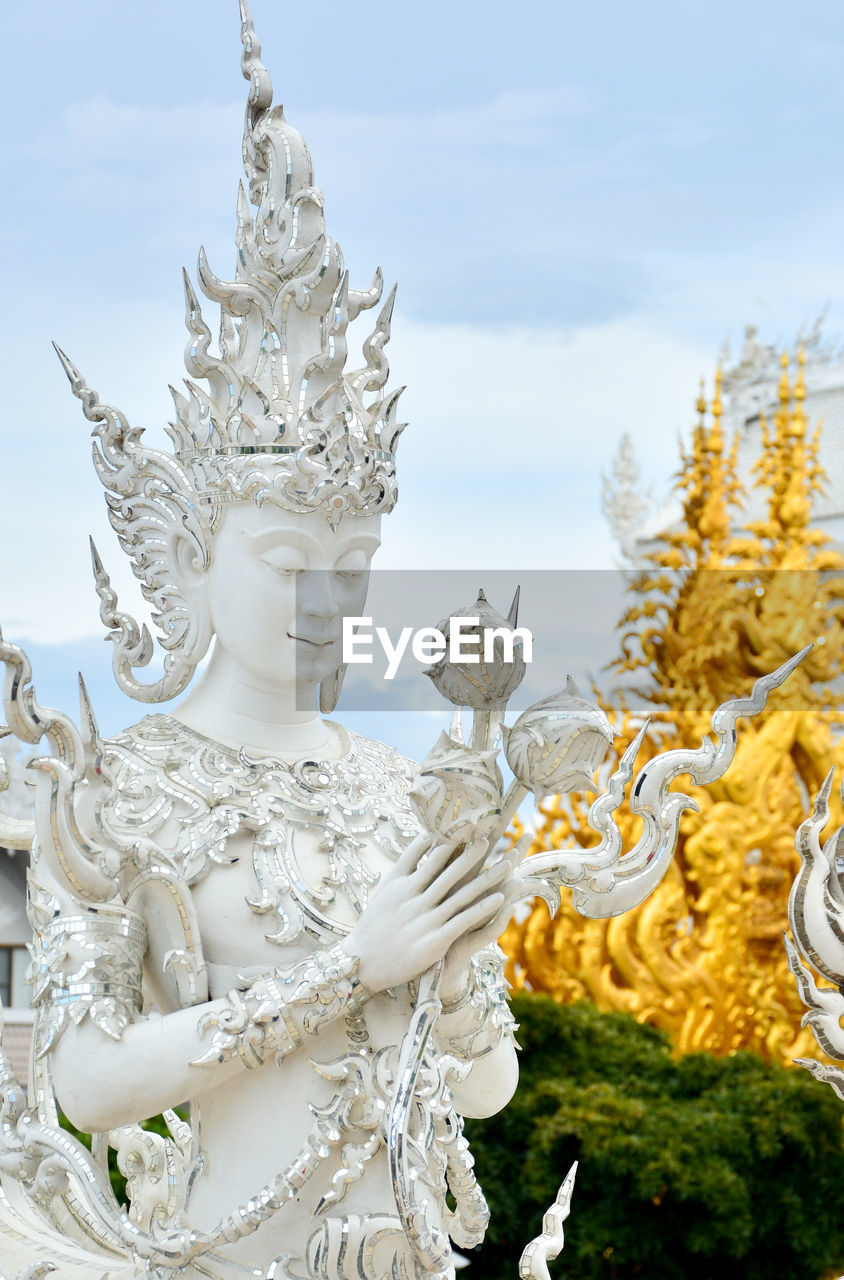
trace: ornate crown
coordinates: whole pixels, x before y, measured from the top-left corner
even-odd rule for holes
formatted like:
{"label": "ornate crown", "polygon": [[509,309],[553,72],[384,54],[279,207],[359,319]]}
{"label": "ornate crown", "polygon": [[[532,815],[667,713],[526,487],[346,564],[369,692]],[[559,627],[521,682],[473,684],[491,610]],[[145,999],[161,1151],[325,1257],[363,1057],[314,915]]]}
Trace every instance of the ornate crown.
{"label": "ornate crown", "polygon": [[[363,348],[364,367],[345,373],[347,327],[361,311],[377,306],[383,290],[380,268],[367,291],[351,290],[339,245],[326,233],[323,192],[314,186],[312,161],[303,137],[286,123],[282,106],[271,107],[273,92],[246,4],[242,1],[243,74],[250,84],[242,151],[250,198],[240,185],[237,212],[237,267],[233,282],[218,279],[200,249],[197,274],[204,294],[220,305],[219,357],[210,353],[212,337],[189,279],[185,274],[186,322],[190,335],[184,358],[188,374],[207,381],[207,390],[186,379],[188,396],[172,390],[178,418],[168,431],[201,502],[251,497],[265,490],[281,505],[292,510],[323,508],[332,519],[349,510],[371,513],[390,511],[396,500],[394,450],[402,427],[395,419],[400,392],[384,393],[389,369],[384,353],[396,289],[390,293]],[[253,221],[248,200],[258,209]]]}
{"label": "ornate crown", "polygon": [[[370,513],[390,511],[396,500],[394,450],[403,425],[395,421],[400,390],[386,395],[388,364],[383,350],[389,338],[395,288],[382,307],[373,331],[363,344],[364,367],[345,373],[348,323],[382,299],[381,269],[366,292],[350,289],[340,246],[326,233],[323,192],[313,185],[312,159],[302,136],[286,122],[282,106],[272,106],[273,91],[245,0],[241,0],[242,70],[250,84],[242,149],[250,197],[240,184],[237,207],[237,263],[234,281],[217,278],[200,249],[197,272],[204,295],[220,304],[219,355],[211,354],[212,336],[189,278],[185,272],[186,322],[190,335],[185,354],[187,396],[171,388],[178,418],[168,428],[185,481],[204,505],[265,494],[289,510],[323,509],[334,522],[347,510]],[[78,396],[88,389],[64,356],[65,367]],[[108,432],[97,431],[105,451],[121,442]],[[116,433],[128,447],[123,421]],[[190,379],[204,379],[207,389]],[[253,220],[249,200],[257,209]]]}
{"label": "ornate crown", "polygon": [[243,75],[250,84],[242,149],[249,196],[240,185],[237,207],[237,262],[234,281],[218,279],[200,250],[197,275],[204,294],[221,306],[218,354],[211,353],[212,335],[186,273],[186,395],[172,388],[177,417],[168,429],[176,454],[147,447],[119,410],[101,403],[68,358],[56,348],[74,391],[94,429],[94,464],[106,490],[110,521],[132,563],[168,651],[165,682],[142,686],[130,675],[131,667],[147,665],[153,652],[149,634],[122,613],[97,556],[94,561],[102,616],[115,642],[114,671],[124,691],[150,702],[173,696],[188,683],[187,666],[196,661],[187,607],[174,589],[168,570],[167,533],[174,523],[194,538],[207,563],[207,534],[224,503],[244,499],[269,500],[292,512],[322,511],[334,526],[345,512],[375,514],[391,511],[396,499],[395,447],[403,426],[396,418],[400,390],[387,394],[388,364],[385,355],[395,291],[390,292],[363,347],[363,368],[345,372],[347,327],[359,314],[381,302],[383,280],[379,268],[368,291],[351,290],[340,247],[326,232],[322,192],[313,185],[312,161],[303,137],[286,123],[281,105],[272,107],[273,91],[245,0],[240,0]]}

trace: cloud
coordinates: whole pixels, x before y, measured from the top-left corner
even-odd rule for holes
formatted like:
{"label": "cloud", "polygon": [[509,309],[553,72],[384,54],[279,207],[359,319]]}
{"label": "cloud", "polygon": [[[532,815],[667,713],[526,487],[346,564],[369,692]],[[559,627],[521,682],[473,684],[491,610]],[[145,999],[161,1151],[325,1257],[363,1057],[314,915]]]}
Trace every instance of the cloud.
{"label": "cloud", "polygon": [[311,111],[295,122],[308,137],[324,137],[326,149],[359,155],[361,139],[367,139],[380,154],[411,155],[415,152],[459,153],[480,147],[520,152],[542,150],[559,142],[561,125],[582,119],[596,108],[595,95],[579,86],[561,85],[543,90],[508,90],[476,103],[414,112],[346,113]]}
{"label": "cloud", "polygon": [[[712,363],[707,348],[639,322],[621,321],[570,332],[402,322],[396,322],[389,352],[394,382],[409,384],[402,413],[412,421],[399,450],[401,501],[385,530],[382,567],[599,567],[613,564],[613,548],[600,511],[600,474],[608,469],[621,432],[631,431],[648,476],[670,474],[676,463],[675,431],[687,424],[699,377]],[[17,549],[0,562],[0,616],[7,629],[43,640],[69,639],[99,633],[87,546],[88,532],[93,532],[125,607],[138,608],[140,594],[106,521],[102,495],[90,464],[86,425],[57,364],[44,370],[42,357],[25,351],[18,368],[22,387],[47,383],[51,410],[41,428],[37,499],[30,487],[7,482],[7,476],[26,475],[32,459],[26,439],[15,437],[19,451],[5,476],[0,528],[3,544]],[[157,309],[134,305],[132,347],[128,353],[124,333],[104,316],[76,358],[84,372],[97,353],[90,379],[138,425],[148,425],[152,442],[164,444],[163,424],[171,414],[167,386],[179,364],[168,327],[163,340]],[[49,525],[35,518],[39,509],[52,512]]]}
{"label": "cloud", "polygon": [[[231,169],[238,161],[243,107],[206,102],[166,107],[119,104],[101,95],[65,105],[37,136],[22,143],[20,153],[26,156],[32,169],[32,182],[41,182],[45,168],[54,183],[72,193],[84,193],[96,209],[143,205],[159,207],[163,186],[169,202],[189,194],[191,201],[201,192],[192,192],[191,182],[200,175]],[[174,188],[171,182],[174,171],[182,175],[182,182]]]}
{"label": "cloud", "polygon": [[[842,200],[840,179],[828,166],[816,173],[810,202],[796,181],[771,199],[761,175],[776,149],[772,138],[749,136],[747,120],[726,121],[713,103],[680,103],[669,111],[627,104],[623,112],[600,91],[567,85],[507,91],[462,105],[382,112],[317,109],[293,115],[314,150],[317,180],[326,191],[329,229],[342,240],[354,282],[367,283],[378,260],[401,283],[403,312],[430,322],[454,321],[574,327],[648,314],[664,325],[681,281],[686,327],[711,336],[715,313],[725,325],[725,293],[745,290],[739,302],[746,310],[784,267],[804,276],[799,318],[829,295],[803,300],[832,257]],[[23,192],[4,214],[22,250],[10,267],[26,309],[38,291],[38,271],[55,288],[55,261],[63,263],[65,288],[104,296],[178,298],[177,270],[205,242],[213,266],[224,275],[231,269],[235,187],[240,174],[241,104],[125,105],[101,96],[68,105],[6,160],[15,163]],[[22,198],[31,210],[24,224],[16,214]],[[42,200],[44,174],[50,175],[51,201]]]}
{"label": "cloud", "polygon": [[465,476],[473,471],[500,476],[504,486],[532,477],[538,483],[580,473],[592,473],[608,464],[619,437],[626,429],[637,442],[644,462],[649,468],[664,468],[666,450],[672,450],[668,465],[673,468],[675,432],[689,421],[699,378],[711,368],[712,355],[707,346],[658,329],[643,320],[628,319],[570,330],[407,324],[398,325],[391,346],[391,364],[410,385],[403,410],[413,421],[400,446],[427,475],[454,471]]}
{"label": "cloud", "polygon": [[[377,254],[402,281],[390,353],[396,380],[409,384],[404,413],[412,422],[400,450],[402,501],[387,530],[384,563],[572,566],[612,564],[613,548],[600,511],[600,482],[623,430],[634,436],[646,479],[663,481],[676,469],[676,435],[687,428],[700,375],[711,373],[716,346],[727,331],[740,332],[760,295],[772,309],[786,341],[831,293],[844,293],[843,271],[828,264],[843,201],[806,202],[799,225],[817,233],[802,241],[782,239],[791,213],[756,190],[753,237],[746,236],[749,207],[732,208],[716,170],[690,181],[698,150],[712,145],[714,127],[708,112],[642,112],[608,124],[602,96],[567,86],[497,94],[467,105],[399,113],[312,111],[298,120],[315,151],[332,231],[341,234],[355,282],[367,282]],[[11,553],[0,566],[0,619],[41,639],[89,635],[97,628],[86,537],[93,530],[123,600],[137,600],[137,589],[107,526],[87,453],[85,424],[47,345],[54,332],[105,400],[120,403],[133,423],[159,429],[172,413],[166,384],[179,380],[184,339],[178,265],[204,239],[216,270],[230,262],[242,105],[125,106],[100,97],[66,107],[26,145],[29,216],[21,225],[18,202],[4,213],[18,248],[8,272],[7,347],[18,353],[5,395],[8,421],[0,528]],[[37,480],[31,474],[32,434],[17,427],[36,420],[39,460]],[[45,172],[50,174],[51,200],[40,199]]]}
{"label": "cloud", "polygon": [[[31,165],[35,158],[50,172],[51,182],[73,195],[86,194],[98,209],[145,206],[161,209],[163,193],[169,202],[186,198],[194,208],[203,204],[203,192],[216,179],[238,167],[243,113],[242,103],[218,104],[205,101],[168,107],[117,103],[101,95],[69,104],[17,153]],[[347,162],[349,177],[371,181],[371,163],[376,156],[379,173],[416,172],[420,156],[430,157],[429,177],[438,164],[465,164],[466,152],[493,148],[496,152],[545,152],[559,143],[560,125],[582,117],[590,108],[590,95],[577,87],[561,86],[545,90],[507,91],[475,105],[409,113],[390,112],[306,111],[290,122],[306,136],[321,163],[332,168]],[[32,182],[41,183],[44,169],[34,167]]]}
{"label": "cloud", "polygon": [[[524,321],[539,314],[563,323],[602,321],[635,309],[647,296],[651,271],[622,240],[610,251],[600,232],[622,186],[642,183],[645,171],[664,151],[696,145],[708,136],[703,125],[680,116],[645,116],[620,137],[605,136],[596,96],[574,85],[505,92],[473,104],[408,112],[309,111],[296,118],[315,154],[317,180],[328,193],[329,227],[342,240],[353,264],[382,256],[406,282],[416,315],[465,317],[471,304],[489,318]],[[24,235],[41,244],[48,221],[59,258],[117,280],[129,276],[135,289],[144,289],[150,253],[192,258],[199,239],[207,244],[212,261],[230,262],[235,186],[239,173],[241,105],[202,103],[164,107],[120,104],[101,96],[68,105],[7,161],[17,161],[24,194],[34,213]],[[39,196],[47,171],[54,199],[45,210]]]}

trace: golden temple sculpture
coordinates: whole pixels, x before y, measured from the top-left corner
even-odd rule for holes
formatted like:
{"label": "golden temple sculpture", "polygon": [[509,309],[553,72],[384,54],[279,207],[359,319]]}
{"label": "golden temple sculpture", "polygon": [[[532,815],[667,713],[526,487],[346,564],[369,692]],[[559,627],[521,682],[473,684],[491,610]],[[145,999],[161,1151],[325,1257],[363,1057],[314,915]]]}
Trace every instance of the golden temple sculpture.
{"label": "golden temple sculpture", "polygon": [[[630,584],[631,600],[620,621],[621,655],[612,665],[624,688],[603,702],[605,711],[621,726],[617,745],[621,751],[650,718],[639,759],[702,734],[723,693],[772,668],[809,642],[815,646],[775,704],[747,726],[729,775],[707,789],[690,788],[700,810],[683,815],[676,857],[660,888],[636,910],[609,920],[583,919],[565,900],[554,920],[538,900],[525,920],[511,923],[502,940],[513,987],[547,993],[565,1003],[587,997],[602,1009],[623,1011],[669,1032],[678,1052],[754,1050],[770,1061],[786,1062],[812,1051],[812,1032],[799,1028],[803,1010],[782,950],[789,890],[798,867],[793,834],[833,760],[844,758],[832,730],[843,700],[834,683],[842,668],[844,562],[812,522],[812,507],[825,479],[818,460],[820,424],[811,435],[804,408],[805,389],[802,350],[792,384],[785,354],[773,423],[762,422],[762,447],[753,479],[767,500],[763,519],[741,524],[742,490],[736,475],[736,445],[723,440],[720,369],[709,407],[700,391],[697,423],[676,484],[682,503],[682,523],[664,534]],[[587,846],[595,840],[585,821],[589,798],[556,797],[539,804],[533,850]],[[625,842],[635,838],[637,820],[626,813]]]}

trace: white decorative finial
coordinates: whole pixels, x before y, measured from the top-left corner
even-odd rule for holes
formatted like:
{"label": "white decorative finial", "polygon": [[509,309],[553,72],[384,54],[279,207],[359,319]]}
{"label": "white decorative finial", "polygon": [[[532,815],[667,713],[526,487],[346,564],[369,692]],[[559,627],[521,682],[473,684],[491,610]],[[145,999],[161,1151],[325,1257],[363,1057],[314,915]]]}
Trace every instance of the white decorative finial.
{"label": "white decorative finial", "polygon": [[546,1212],[543,1218],[543,1229],[541,1235],[537,1237],[524,1249],[519,1262],[519,1280],[551,1280],[547,1263],[557,1258],[564,1247],[563,1223],[569,1216],[570,1206],[578,1165],[575,1161],[559,1188],[554,1202]]}

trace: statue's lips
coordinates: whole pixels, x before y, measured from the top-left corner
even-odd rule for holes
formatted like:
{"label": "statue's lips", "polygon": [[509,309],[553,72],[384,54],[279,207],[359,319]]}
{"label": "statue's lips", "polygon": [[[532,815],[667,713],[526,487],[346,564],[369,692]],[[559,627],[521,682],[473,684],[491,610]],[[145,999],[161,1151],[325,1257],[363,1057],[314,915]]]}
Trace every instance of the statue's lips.
{"label": "statue's lips", "polygon": [[299,636],[292,633],[287,633],[288,638],[292,639],[297,643],[318,649],[331,646],[336,643],[336,639],[332,638],[324,640],[317,640],[302,636]]}

